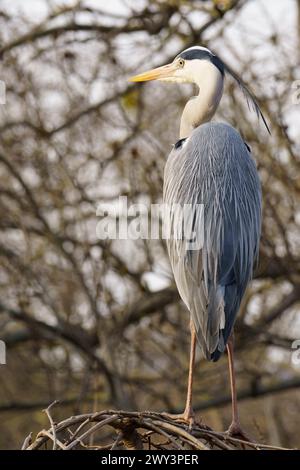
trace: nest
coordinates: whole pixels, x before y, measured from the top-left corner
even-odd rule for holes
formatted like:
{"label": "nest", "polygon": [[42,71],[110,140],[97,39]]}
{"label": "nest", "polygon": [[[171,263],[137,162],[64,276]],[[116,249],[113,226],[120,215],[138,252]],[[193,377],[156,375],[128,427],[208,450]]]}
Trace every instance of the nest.
{"label": "nest", "polygon": [[60,450],[85,449],[104,450],[224,450],[250,449],[257,450],[280,449],[280,448],[259,443],[240,440],[221,432],[217,432],[197,422],[191,427],[184,423],[170,418],[163,413],[149,412],[133,412],[108,410],[71,416],[59,422],[55,422],[51,414],[52,407],[58,403],[54,402],[48,408],[44,410],[48,417],[50,424],[49,429],[42,429],[33,440],[32,433],[24,439],[22,450],[43,450],[47,449]]}

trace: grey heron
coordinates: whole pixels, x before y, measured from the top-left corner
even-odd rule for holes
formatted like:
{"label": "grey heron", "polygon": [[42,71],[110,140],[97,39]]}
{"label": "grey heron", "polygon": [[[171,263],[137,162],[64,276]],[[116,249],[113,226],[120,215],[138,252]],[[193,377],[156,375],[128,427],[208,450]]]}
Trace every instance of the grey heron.
{"label": "grey heron", "polygon": [[202,243],[195,249],[190,249],[182,238],[169,239],[167,243],[170,261],[179,293],[190,313],[191,345],[187,397],[185,411],[180,417],[191,423],[193,419],[192,398],[193,374],[197,339],[207,360],[217,361],[227,346],[232,400],[232,422],[228,431],[232,435],[246,436],[241,429],[237,406],[233,348],[233,327],[246,288],[251,278],[258,253],[261,227],[261,187],[254,159],[248,146],[237,131],[228,124],[211,121],[222,97],[225,75],[230,74],[238,83],[248,102],[270,131],[254,96],[239,77],[216,55],[206,48],[197,45],[184,50],[170,63],[130,78],[134,82],[157,80],[179,83],[188,82],[198,85],[199,93],[188,101],[182,114],[179,138],[170,153],[165,167],[163,197],[166,204],[180,204],[203,205],[203,210],[193,216],[192,232],[203,231]]}

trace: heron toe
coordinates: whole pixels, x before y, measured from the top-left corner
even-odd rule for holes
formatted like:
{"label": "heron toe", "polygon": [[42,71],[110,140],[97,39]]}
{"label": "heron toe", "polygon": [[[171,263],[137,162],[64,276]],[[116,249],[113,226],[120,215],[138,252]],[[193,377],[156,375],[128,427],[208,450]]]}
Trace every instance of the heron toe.
{"label": "heron toe", "polygon": [[244,432],[239,423],[234,423],[233,421],[230,426],[226,432],[229,436],[248,442],[253,442],[252,440],[247,433]]}

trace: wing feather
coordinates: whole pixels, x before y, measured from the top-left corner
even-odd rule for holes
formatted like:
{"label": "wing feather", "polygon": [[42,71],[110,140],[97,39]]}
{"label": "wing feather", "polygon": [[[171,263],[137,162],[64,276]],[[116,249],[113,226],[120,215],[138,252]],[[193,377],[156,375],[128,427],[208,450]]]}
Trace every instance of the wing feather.
{"label": "wing feather", "polygon": [[[239,134],[229,125],[217,123],[208,123],[202,125],[195,130],[182,148],[172,150],[166,163],[164,185],[164,201],[168,210],[174,205],[190,207],[189,224],[185,225],[172,211],[170,236],[167,243],[170,260],[177,286],[182,299],[190,311],[195,325],[199,342],[207,359],[217,360],[223,352],[230,334],[244,293],[252,274],[254,261],[257,256],[261,221],[261,190],[255,163]],[[194,240],[197,234],[197,244],[191,245]],[[180,232],[178,237],[178,227],[184,227]],[[171,236],[176,232],[177,237]]]}

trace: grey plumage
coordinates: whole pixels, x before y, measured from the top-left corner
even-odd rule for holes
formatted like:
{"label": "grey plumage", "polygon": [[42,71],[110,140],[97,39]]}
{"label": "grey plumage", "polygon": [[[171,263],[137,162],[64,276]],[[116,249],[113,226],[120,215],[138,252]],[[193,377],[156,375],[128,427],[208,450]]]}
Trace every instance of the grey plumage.
{"label": "grey plumage", "polygon": [[[208,122],[198,126],[183,143],[172,150],[166,163],[164,181],[164,202],[169,208],[174,204],[191,204],[195,210],[187,233],[186,227],[183,237],[171,237],[167,242],[170,259],[175,279],[180,295],[191,313],[200,345],[206,358],[214,361],[218,360],[224,350],[231,331],[244,293],[253,271],[253,266],[258,253],[261,222],[261,189],[255,163],[239,133],[230,126],[222,123]],[[191,249],[187,242],[191,237],[191,229],[199,235],[200,244],[197,249]],[[173,215],[171,228],[178,231],[178,221]],[[203,204],[202,208],[196,208],[196,204]]]}
{"label": "grey plumage", "polygon": [[[133,81],[158,80],[180,83],[192,83],[197,85],[199,92],[186,103],[181,119],[179,139],[170,154],[165,168],[164,183],[164,200],[167,210],[165,219],[170,231],[167,245],[176,283],[181,297],[190,311],[200,345],[207,359],[216,361],[225,349],[244,293],[253,271],[254,263],[257,258],[261,223],[261,189],[255,164],[248,147],[237,131],[227,124],[210,122],[216,111],[223,93],[225,75],[231,75],[241,88],[248,104],[262,120],[269,132],[267,123],[253,94],[232,69],[208,49],[201,46],[193,46],[180,53],[171,63],[133,77]],[[190,209],[187,215],[184,205]]]}

